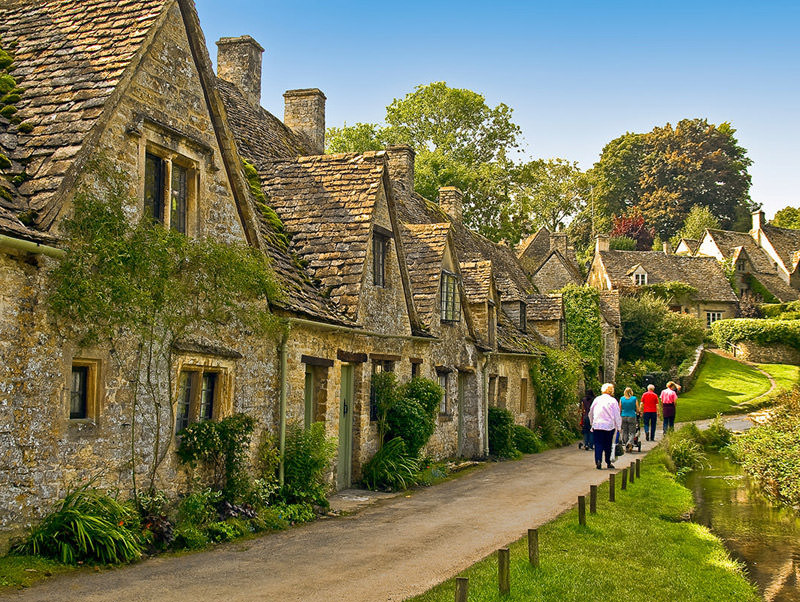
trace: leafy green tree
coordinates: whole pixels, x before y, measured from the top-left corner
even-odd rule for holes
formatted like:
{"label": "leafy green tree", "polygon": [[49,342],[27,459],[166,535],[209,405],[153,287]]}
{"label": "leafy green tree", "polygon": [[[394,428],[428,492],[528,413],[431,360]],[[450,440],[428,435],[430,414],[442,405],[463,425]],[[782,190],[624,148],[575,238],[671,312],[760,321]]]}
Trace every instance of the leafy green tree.
{"label": "leafy green tree", "polygon": [[377,124],[359,122],[352,126],[334,127],[328,128],[326,134],[326,152],[330,154],[355,152],[359,153],[374,150],[381,150],[386,146],[385,129]]}
{"label": "leafy green tree", "polygon": [[720,220],[714,216],[710,209],[705,206],[697,205],[692,207],[684,223],[683,227],[679,232],[679,237],[698,240],[703,238],[706,229],[718,229],[721,227]]}
{"label": "leafy green tree", "polygon": [[771,222],[771,224],[777,227],[795,229],[800,229],[800,208],[796,208],[791,206],[787,206],[777,212],[774,218]]}
{"label": "leafy green tree", "polygon": [[560,230],[570,218],[576,215],[586,203],[590,193],[590,187],[586,176],[575,163],[559,158],[532,161],[518,167],[513,175],[513,184],[514,196],[518,205],[528,214],[528,220],[533,230],[543,226],[554,232]]}

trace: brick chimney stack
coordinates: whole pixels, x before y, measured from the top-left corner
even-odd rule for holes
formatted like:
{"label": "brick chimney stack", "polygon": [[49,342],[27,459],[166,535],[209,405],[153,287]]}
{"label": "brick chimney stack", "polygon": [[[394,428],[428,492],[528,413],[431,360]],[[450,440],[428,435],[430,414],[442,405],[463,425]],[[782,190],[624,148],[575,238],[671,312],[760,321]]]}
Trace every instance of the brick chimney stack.
{"label": "brick chimney stack", "polygon": [[251,104],[259,107],[261,94],[262,60],[264,49],[255,39],[248,35],[220,38],[216,43],[218,47],[217,62],[217,73],[219,78],[235,85]]}
{"label": "brick chimney stack", "polygon": [[284,115],[284,123],[288,127],[305,138],[310,144],[311,154],[323,154],[325,145],[325,104],[326,98],[322,91],[316,88],[302,89],[289,90],[284,93],[285,106]]}
{"label": "brick chimney stack", "polygon": [[610,247],[610,236],[602,234],[601,235],[597,235],[596,240],[596,245],[595,252],[597,253],[605,251],[609,251]]}
{"label": "brick chimney stack", "polygon": [[390,178],[394,181],[401,182],[404,187],[409,193],[414,190],[415,164],[415,152],[411,146],[407,145],[394,145],[386,148]]}
{"label": "brick chimney stack", "polygon": [[449,186],[439,188],[439,195],[438,204],[451,218],[460,223],[463,217],[463,194],[461,190],[456,187]]}

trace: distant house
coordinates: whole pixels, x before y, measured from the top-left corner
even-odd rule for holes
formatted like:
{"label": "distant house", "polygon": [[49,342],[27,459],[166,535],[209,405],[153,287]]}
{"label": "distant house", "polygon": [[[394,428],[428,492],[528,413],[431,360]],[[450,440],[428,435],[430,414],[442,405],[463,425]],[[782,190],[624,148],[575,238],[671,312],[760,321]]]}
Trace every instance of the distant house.
{"label": "distant house", "polygon": [[567,234],[562,232],[551,233],[547,228],[543,227],[523,241],[517,248],[517,256],[525,271],[538,291],[543,294],[559,290],[569,284],[582,284],[584,279],[578,264],[574,248],[568,245]]}
{"label": "distant house", "polygon": [[735,317],[738,307],[738,300],[719,262],[709,257],[680,256],[656,251],[631,251],[609,250],[607,235],[597,238],[596,250],[588,278],[588,284],[602,291],[636,292],[644,287],[672,282],[681,282],[691,286],[698,292],[668,300],[671,310],[693,315],[701,319],[707,327],[719,319]]}
{"label": "distant house", "polygon": [[675,255],[694,255],[700,245],[700,241],[696,239],[690,239],[682,238],[675,251]]}

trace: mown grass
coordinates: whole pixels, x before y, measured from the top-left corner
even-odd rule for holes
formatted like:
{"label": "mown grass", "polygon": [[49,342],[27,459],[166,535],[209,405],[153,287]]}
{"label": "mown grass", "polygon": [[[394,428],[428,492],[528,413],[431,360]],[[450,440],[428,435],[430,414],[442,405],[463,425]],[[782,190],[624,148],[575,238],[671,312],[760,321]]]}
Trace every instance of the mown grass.
{"label": "mown grass", "polygon": [[[745,578],[741,566],[730,557],[720,541],[703,526],[680,520],[693,506],[691,492],[678,483],[664,466],[664,451],[656,450],[644,460],[642,477],[625,491],[617,491],[617,503],[609,503],[607,485],[601,486],[598,496],[598,515],[587,514],[587,527],[577,525],[577,510],[573,509],[539,529],[541,567],[535,570],[527,561],[527,541],[523,539],[511,544],[511,594],[501,598],[497,586],[497,562],[495,554],[474,565],[458,576],[469,578],[469,601],[520,600],[584,601],[589,599],[654,601],[671,600],[759,600],[756,590]],[[414,599],[419,602],[452,601],[454,593],[454,580],[450,580]]]}
{"label": "mown grass", "polygon": [[18,556],[10,555],[0,557],[0,593],[15,589],[28,587],[36,582],[54,575],[75,571],[78,567],[69,565],[65,565],[55,561],[35,556]]}
{"label": "mown grass", "polygon": [[777,390],[774,396],[777,396],[780,392],[790,391],[800,383],[800,366],[784,364],[759,364],[758,367],[770,374],[776,382]]}
{"label": "mown grass", "polygon": [[[696,383],[690,392],[679,396],[678,400],[676,421],[680,422],[711,418],[717,414],[735,412],[734,406],[747,402],[767,392],[770,387],[769,379],[753,367],[713,353],[708,353],[702,366]],[[778,370],[782,376],[787,376],[789,371]]]}

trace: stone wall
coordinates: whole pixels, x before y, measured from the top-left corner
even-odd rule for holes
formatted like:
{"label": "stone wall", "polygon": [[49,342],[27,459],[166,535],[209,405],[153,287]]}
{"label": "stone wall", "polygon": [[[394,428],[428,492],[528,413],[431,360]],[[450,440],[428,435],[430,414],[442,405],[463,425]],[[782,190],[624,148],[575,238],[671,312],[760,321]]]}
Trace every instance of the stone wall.
{"label": "stone wall", "polygon": [[559,290],[570,284],[577,284],[570,272],[566,269],[557,255],[551,255],[549,258],[533,276],[532,280],[538,291],[543,294]]}
{"label": "stone wall", "polygon": [[796,365],[800,365],[800,350],[788,346],[783,344],[776,344],[768,346],[759,345],[751,342],[741,341],[736,346],[734,355],[738,358],[757,363],[778,363]]}

